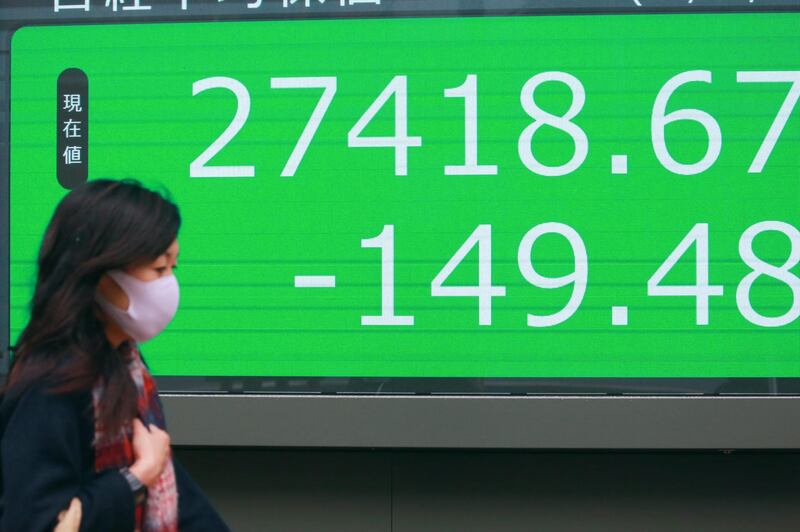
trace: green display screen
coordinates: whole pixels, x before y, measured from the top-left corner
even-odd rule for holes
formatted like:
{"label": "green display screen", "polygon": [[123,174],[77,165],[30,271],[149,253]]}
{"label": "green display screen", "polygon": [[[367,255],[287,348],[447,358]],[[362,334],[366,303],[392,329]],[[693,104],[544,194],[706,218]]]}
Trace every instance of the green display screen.
{"label": "green display screen", "polygon": [[[683,14],[316,20],[27,27],[14,33],[11,49],[11,326],[12,342],[27,322],[37,249],[54,207],[82,171],[91,179],[132,177],[169,190],[182,212],[179,313],[164,333],[142,346],[154,374],[192,376],[500,377],[800,377],[800,31],[800,13],[709,14]],[[59,81],[66,71],[85,74],[85,93],[61,93]]]}

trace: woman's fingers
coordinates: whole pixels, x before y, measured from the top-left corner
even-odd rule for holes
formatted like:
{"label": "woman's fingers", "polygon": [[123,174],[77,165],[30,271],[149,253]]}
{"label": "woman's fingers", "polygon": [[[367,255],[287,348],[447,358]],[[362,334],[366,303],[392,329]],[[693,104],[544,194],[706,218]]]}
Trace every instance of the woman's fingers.
{"label": "woman's fingers", "polygon": [[145,428],[141,421],[137,418],[134,418],[132,423],[134,435],[141,433],[143,428]]}
{"label": "woman's fingers", "polygon": [[170,456],[170,442],[169,435],[156,424],[144,422],[136,417],[133,421],[133,452],[135,460],[131,467],[131,471],[145,484],[149,486],[159,478]]}
{"label": "woman's fingers", "polygon": [[170,438],[168,433],[153,423],[149,424],[149,429],[150,433],[164,442],[168,445],[170,442]]}
{"label": "woman's fingers", "polygon": [[73,497],[69,506],[66,510],[62,510],[58,515],[58,523],[53,532],[64,532],[78,530],[81,521],[82,507],[80,500],[76,497]]}

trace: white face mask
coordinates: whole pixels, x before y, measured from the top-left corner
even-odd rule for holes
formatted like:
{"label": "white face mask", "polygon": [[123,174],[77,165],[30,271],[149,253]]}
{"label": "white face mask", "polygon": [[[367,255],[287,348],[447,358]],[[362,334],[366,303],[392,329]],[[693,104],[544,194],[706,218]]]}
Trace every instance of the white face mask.
{"label": "white face mask", "polygon": [[117,307],[102,295],[99,288],[96,292],[95,299],[104,311],[112,317],[117,324],[137,342],[145,342],[160,333],[172,320],[177,310],[179,301],[179,286],[176,278],[173,274],[148,281],[142,281],[120,270],[108,270],[108,275],[118,283],[128,296],[129,300],[128,310],[123,310]]}

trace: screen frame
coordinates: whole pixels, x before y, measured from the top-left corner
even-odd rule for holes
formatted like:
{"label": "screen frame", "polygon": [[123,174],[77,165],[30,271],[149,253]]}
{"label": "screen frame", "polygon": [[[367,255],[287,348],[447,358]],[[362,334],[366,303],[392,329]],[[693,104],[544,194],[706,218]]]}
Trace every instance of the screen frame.
{"label": "screen frame", "polygon": [[[271,446],[527,448],[706,449],[775,449],[800,448],[800,427],[784,421],[800,417],[800,378],[674,379],[593,378],[505,379],[376,378],[336,379],[294,377],[273,379],[274,386],[264,388],[264,378],[157,376],[157,381],[172,424],[173,442],[179,445]],[[0,238],[0,342],[3,349],[0,372],[5,377],[8,365],[10,285],[10,43],[14,32],[25,25],[109,24],[109,17],[94,17],[89,21],[8,21],[0,24],[0,122],[0,170],[0,219],[6,222]],[[229,17],[149,17],[139,22],[242,20]],[[794,6],[750,9],[699,9],[694,12],[771,11],[800,11],[800,2]],[[580,13],[620,13],[619,9],[580,10]],[[640,12],[687,12],[683,9],[654,8]],[[735,384],[734,391],[725,391],[726,382]],[[531,14],[515,8],[514,14]],[[132,17],[117,22],[136,22]]]}
{"label": "screen frame", "polygon": [[800,428],[797,423],[786,423],[800,416],[800,397],[585,397],[567,396],[545,397],[383,396],[328,396],[161,394],[168,415],[171,441],[178,445],[281,447],[527,449],[722,450],[746,449],[777,450],[800,448]]}

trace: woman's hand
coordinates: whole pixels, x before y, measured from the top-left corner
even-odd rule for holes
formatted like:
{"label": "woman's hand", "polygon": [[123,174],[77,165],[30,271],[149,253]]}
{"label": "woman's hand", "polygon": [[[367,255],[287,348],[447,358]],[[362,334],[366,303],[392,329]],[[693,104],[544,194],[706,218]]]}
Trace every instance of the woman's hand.
{"label": "woman's hand", "polygon": [[149,424],[149,429],[136,417],[133,421],[133,447],[135,462],[129,469],[145,486],[152,487],[162,472],[170,455],[170,439],[168,433],[162,430],[153,424]]}
{"label": "woman's hand", "polygon": [[80,499],[73,497],[69,507],[58,514],[58,522],[53,532],[75,532],[79,531],[82,514],[82,505]]}

